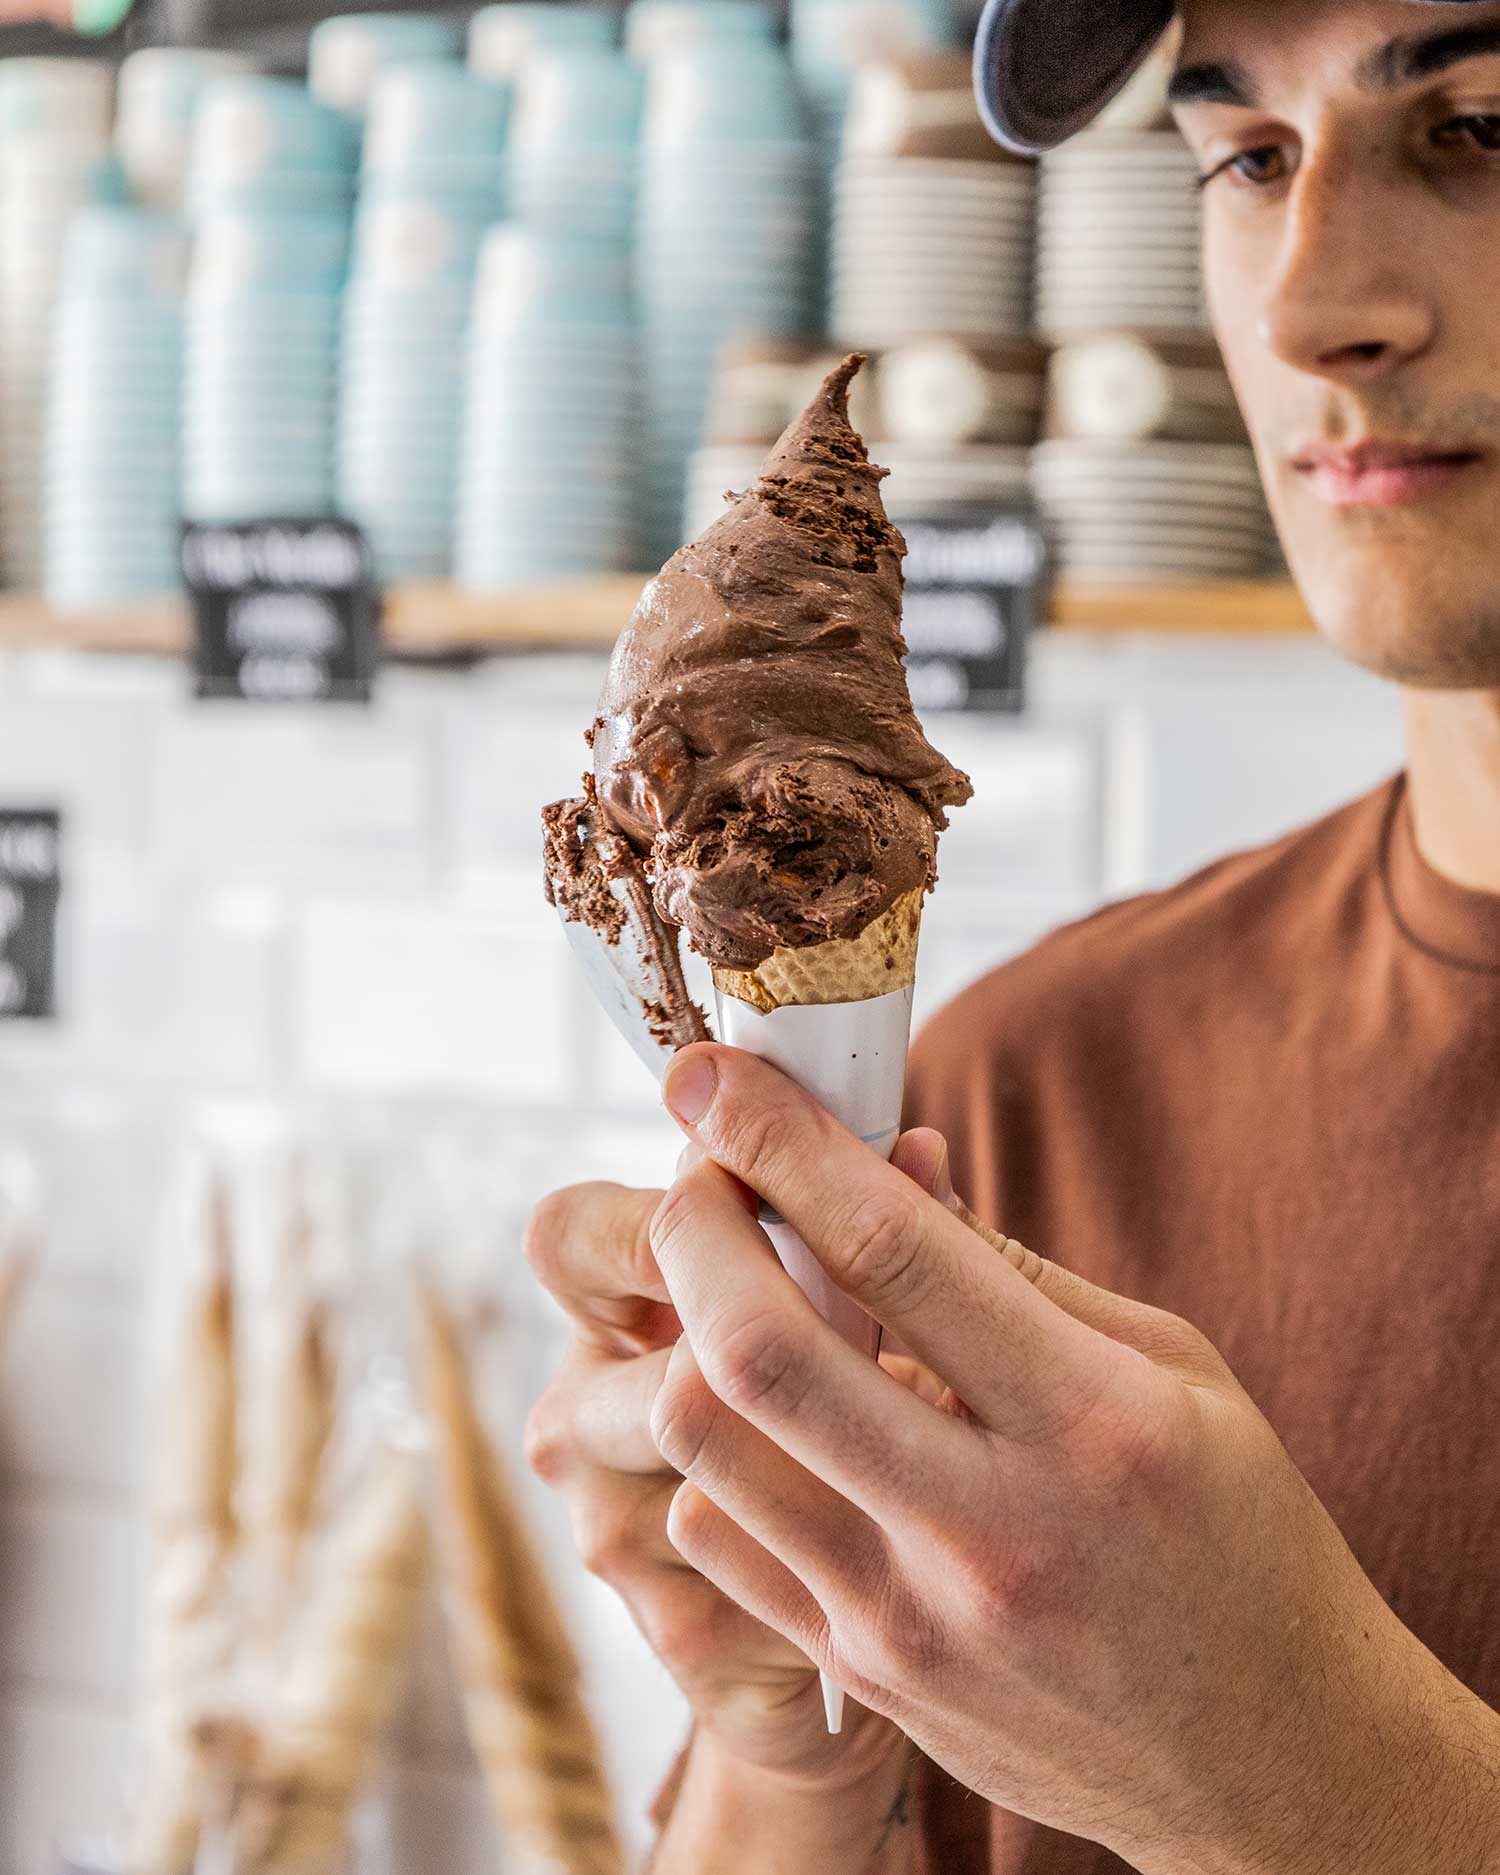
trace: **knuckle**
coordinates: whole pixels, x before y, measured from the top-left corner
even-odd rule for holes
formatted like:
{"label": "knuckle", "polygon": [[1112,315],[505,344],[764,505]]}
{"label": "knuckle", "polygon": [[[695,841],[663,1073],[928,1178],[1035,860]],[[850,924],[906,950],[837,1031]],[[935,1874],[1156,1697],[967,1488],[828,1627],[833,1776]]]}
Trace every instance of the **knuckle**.
{"label": "knuckle", "polygon": [[541,1199],[531,1212],[524,1232],[523,1249],[527,1262],[538,1277],[545,1281],[557,1271],[560,1251],[571,1235],[577,1195],[581,1187],[570,1187],[553,1191]]}
{"label": "knuckle", "polygon": [[664,1193],[651,1218],[648,1231],[650,1245],[654,1255],[671,1249],[679,1237],[692,1231],[696,1209],[696,1199],[691,1186],[677,1183]]}
{"label": "knuckle", "polygon": [[526,1420],[524,1432],[524,1452],[528,1466],[537,1477],[547,1484],[557,1484],[568,1470],[572,1451],[572,1427],[568,1416],[562,1408],[554,1390],[549,1390],[534,1404]]}
{"label": "knuckle", "polygon": [[646,1624],[648,1642],[659,1657],[679,1674],[693,1680],[722,1667],[723,1638],[717,1606],[699,1594],[673,1594],[665,1597],[653,1608]]}
{"label": "knuckle", "polygon": [[788,1101],[758,1099],[753,1105],[741,1106],[732,1100],[724,1100],[718,1129],[720,1146],[733,1171],[747,1175],[759,1167],[784,1164],[795,1157],[800,1131],[797,1116]]}
{"label": "knuckle", "polygon": [[842,1666],[853,1678],[844,1684],[856,1696],[881,1689],[892,1691],[914,1684],[929,1686],[951,1666],[954,1650],[952,1638],[934,1606],[899,1580],[891,1580],[867,1613],[835,1633],[835,1648]]}
{"label": "knuckle", "polygon": [[642,1557],[633,1521],[618,1510],[586,1505],[575,1517],[575,1544],[585,1569],[594,1577],[614,1587],[640,1569]]}
{"label": "knuckle", "polygon": [[883,1192],[865,1194],[851,1209],[839,1236],[839,1264],[843,1280],[853,1292],[872,1303],[905,1308],[919,1302],[923,1265],[919,1236],[920,1222],[916,1203],[902,1195]]}
{"label": "knuckle", "polygon": [[650,1414],[650,1431],[653,1442],[664,1461],[675,1470],[686,1473],[699,1465],[711,1436],[717,1407],[711,1392],[696,1376],[666,1379],[657,1392]]}
{"label": "knuckle", "polygon": [[1070,1442],[1074,1462],[1088,1481],[1109,1501],[1120,1504],[1154,1493],[1174,1479],[1179,1469],[1184,1427],[1166,1386],[1153,1386],[1143,1398],[1132,1391],[1129,1396],[1109,1395],[1075,1431]]}
{"label": "knuckle", "polygon": [[782,1416],[793,1414],[804,1398],[810,1381],[805,1364],[787,1332],[783,1321],[768,1313],[755,1313],[726,1329],[702,1355],[704,1374],[717,1398],[734,1410],[747,1413],[772,1411]]}

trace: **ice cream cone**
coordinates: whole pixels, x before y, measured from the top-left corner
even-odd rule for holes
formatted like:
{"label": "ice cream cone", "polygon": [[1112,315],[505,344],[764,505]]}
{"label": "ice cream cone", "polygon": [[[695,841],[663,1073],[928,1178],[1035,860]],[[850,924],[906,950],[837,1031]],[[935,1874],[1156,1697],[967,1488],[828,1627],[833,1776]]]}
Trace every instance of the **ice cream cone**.
{"label": "ice cream cone", "polygon": [[723,993],[766,1012],[788,1006],[819,1006],[866,1001],[913,985],[923,900],[921,890],[904,895],[857,936],[798,949],[780,948],[753,970],[714,969],[715,986]]}

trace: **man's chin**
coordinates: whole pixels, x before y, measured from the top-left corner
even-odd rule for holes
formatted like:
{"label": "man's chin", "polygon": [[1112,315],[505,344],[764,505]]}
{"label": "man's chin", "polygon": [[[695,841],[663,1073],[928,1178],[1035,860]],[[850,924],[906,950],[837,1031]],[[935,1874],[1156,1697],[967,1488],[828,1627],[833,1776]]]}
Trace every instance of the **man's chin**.
{"label": "man's chin", "polygon": [[1484,579],[1483,555],[1472,547],[1466,562],[1383,554],[1366,543],[1364,549],[1312,556],[1288,550],[1293,572],[1321,635],[1347,659],[1378,676],[1409,687],[1441,690],[1500,689],[1500,563],[1489,580]]}

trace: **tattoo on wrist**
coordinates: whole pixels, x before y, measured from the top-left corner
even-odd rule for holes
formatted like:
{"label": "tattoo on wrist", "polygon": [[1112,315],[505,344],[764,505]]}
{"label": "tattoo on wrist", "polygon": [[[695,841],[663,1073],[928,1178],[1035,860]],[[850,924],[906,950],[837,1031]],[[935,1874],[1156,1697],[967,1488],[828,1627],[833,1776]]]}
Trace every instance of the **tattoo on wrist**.
{"label": "tattoo on wrist", "polygon": [[878,1856],[888,1848],[898,1833],[909,1828],[912,1820],[912,1768],[909,1759],[904,1770],[901,1784],[891,1805],[883,1820],[880,1834],[873,1853]]}

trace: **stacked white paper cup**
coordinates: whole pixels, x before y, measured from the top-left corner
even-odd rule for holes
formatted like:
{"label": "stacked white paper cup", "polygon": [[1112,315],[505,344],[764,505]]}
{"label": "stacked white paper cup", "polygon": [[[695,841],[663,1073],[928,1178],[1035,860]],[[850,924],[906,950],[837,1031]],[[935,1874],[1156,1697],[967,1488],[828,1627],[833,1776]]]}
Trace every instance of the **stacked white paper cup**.
{"label": "stacked white paper cup", "polygon": [[587,47],[607,48],[617,44],[619,15],[612,7],[572,4],[567,0],[505,0],[500,4],[484,7],[471,19],[468,35],[468,62],[477,73],[494,81],[515,80],[525,63],[536,54]]}
{"label": "stacked white paper cup", "polygon": [[818,155],[807,128],[789,64],[779,48],[751,40],[741,43],[709,42],[662,53],[649,64],[637,260],[649,433],[648,564],[665,560],[685,536],[683,507],[688,459],[699,442],[715,362],[725,345],[738,339],[802,337],[814,330],[821,285]]}
{"label": "stacked white paper cup", "polygon": [[595,244],[523,228],[492,229],[482,250],[471,326],[455,575],[469,589],[488,590],[547,583],[576,575],[628,570],[636,563],[635,491],[639,421],[637,348],[626,256],[606,259]]}
{"label": "stacked white paper cup", "polygon": [[66,239],[72,215],[91,202],[119,195],[118,181],[108,162],[112,81],[108,68],[86,61],[20,58],[0,63],[0,559],[9,584],[35,589],[42,577],[41,498],[46,407],[51,374],[53,329]]}
{"label": "stacked white paper cup", "polygon": [[178,417],[186,238],[180,223],[152,211],[124,206],[86,209],[74,219],[68,241],[55,335],[53,384],[48,414],[45,497],[45,587],[51,604],[65,611],[109,606],[168,592],[178,584],[177,530],[180,516]]}
{"label": "stacked white paper cup", "polygon": [[1019,162],[950,160],[915,156],[849,157],[841,162],[835,179],[829,325],[842,344],[877,349],[935,335],[954,335],[982,344],[1019,336],[1029,331],[1035,166]]}
{"label": "stacked white paper cup", "polygon": [[1045,441],[1033,453],[1033,483],[1056,549],[1060,574],[1080,581],[1185,583],[1255,577],[1265,568],[1271,531],[1253,452],[1247,445],[1056,440]]}
{"label": "stacked white paper cup", "polygon": [[182,206],[185,179],[188,172],[195,116],[205,86],[216,78],[250,70],[250,61],[232,53],[177,47],[151,47],[129,55],[120,66],[114,145],[135,200],[171,212]]}
{"label": "stacked white paper cup", "polygon": [[364,113],[378,73],[390,63],[426,58],[457,58],[462,46],[462,31],[452,18],[426,13],[343,14],[322,21],[313,28],[309,44],[309,87],[315,97],[331,108],[358,116]]}
{"label": "stacked white paper cup", "polygon": [[516,81],[517,104],[509,167],[510,208],[517,221],[548,232],[594,242],[613,255],[626,251],[633,229],[639,161],[641,80],[638,68],[617,49],[584,45],[536,52],[523,65]]}
{"label": "stacked white paper cup", "polygon": [[190,276],[186,332],[183,481],[185,514],[193,520],[225,522],[327,515],[334,507],[333,444],[341,292],[346,264],[349,225],[341,216],[246,210],[218,213],[200,222]]}
{"label": "stacked white paper cup", "polygon": [[187,204],[193,215],[208,215],[227,209],[346,216],[352,211],[359,133],[354,121],[318,102],[301,83],[258,75],[219,77],[204,88],[193,129]]}
{"label": "stacked white paper cup", "polygon": [[1042,160],[1041,166],[1037,268],[1037,325],[1048,338],[1058,341],[1093,332],[1125,329],[1175,338],[1209,331],[1200,260],[1200,212],[1194,158],[1176,130],[1087,133]]}

